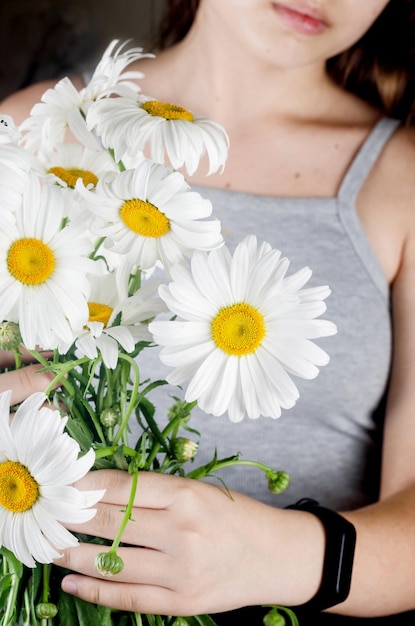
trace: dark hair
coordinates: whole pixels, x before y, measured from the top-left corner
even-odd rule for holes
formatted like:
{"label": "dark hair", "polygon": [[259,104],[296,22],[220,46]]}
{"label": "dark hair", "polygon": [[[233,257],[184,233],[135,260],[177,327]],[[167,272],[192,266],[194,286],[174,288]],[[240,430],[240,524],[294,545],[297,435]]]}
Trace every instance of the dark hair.
{"label": "dark hair", "polygon": [[[390,0],[383,11],[364,36],[349,49],[330,59],[327,63],[328,72],[337,83],[374,105],[386,115],[396,118],[407,124],[415,124],[415,0]],[[164,49],[178,42],[186,36],[192,25],[200,0],[166,0],[166,10],[160,25],[158,36],[154,43],[154,49]]]}
{"label": "dark hair", "polygon": [[28,2],[8,2],[0,0],[0,22],[3,26],[0,41],[0,100],[20,89],[37,82],[50,79],[57,80],[68,74],[78,74],[94,60],[99,42],[99,31],[84,0],[32,0]]}

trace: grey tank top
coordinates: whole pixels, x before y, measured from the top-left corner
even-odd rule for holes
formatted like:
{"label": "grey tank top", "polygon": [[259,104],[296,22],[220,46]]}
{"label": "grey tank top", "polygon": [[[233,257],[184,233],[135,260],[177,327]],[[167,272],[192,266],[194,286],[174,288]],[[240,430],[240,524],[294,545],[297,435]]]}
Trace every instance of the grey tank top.
{"label": "grey tank top", "polygon": [[[339,509],[353,508],[367,504],[377,498],[383,409],[382,402],[388,382],[391,353],[391,322],[388,284],[357,216],[355,200],[369,172],[399,122],[384,117],[373,129],[354,159],[335,198],[279,198],[201,187],[196,189],[212,201],[215,214],[220,218],[227,243],[231,249],[249,232],[282,251],[290,260],[289,274],[306,265],[312,269],[313,274],[308,286],[328,284],[332,290],[324,317],[336,323],[338,330],[337,335],[316,341],[330,356],[330,361],[315,380],[294,379],[301,394],[295,407],[284,412],[278,420],[262,417],[256,420],[245,419],[239,423],[231,423],[227,416],[215,417],[195,410],[189,424],[201,433],[197,464],[210,461],[216,448],[221,458],[240,452],[240,459],[259,461],[274,468],[287,470],[292,480],[286,492],[277,496],[268,491],[266,478],[258,469],[240,466],[220,473],[228,487],[277,506],[284,506],[303,496],[315,498],[327,506]],[[156,349],[144,351],[142,377],[149,373],[163,376],[168,371],[158,360]],[[157,414],[162,421],[166,408],[166,387],[158,395],[150,396],[157,405]],[[170,395],[178,395],[178,390],[172,387]]]}

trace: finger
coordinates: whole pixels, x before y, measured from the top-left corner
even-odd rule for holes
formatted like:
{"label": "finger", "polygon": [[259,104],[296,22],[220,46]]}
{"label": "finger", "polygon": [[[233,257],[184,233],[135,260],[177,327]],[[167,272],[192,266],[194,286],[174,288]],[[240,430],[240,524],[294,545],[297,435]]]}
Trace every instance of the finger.
{"label": "finger", "polygon": [[[160,586],[167,586],[167,577],[164,573],[169,570],[168,566],[172,559],[160,551],[137,547],[119,547],[116,554],[123,560],[123,567],[119,573],[113,574],[110,578],[118,583],[131,582],[142,584],[156,584]],[[54,564],[67,569],[94,578],[107,580],[109,576],[103,576],[97,568],[95,560],[98,554],[107,553],[110,547],[88,543],[80,543],[77,547],[65,550],[62,557],[56,560]]]}
{"label": "finger", "polygon": [[[139,472],[138,483],[135,500],[135,505],[143,508],[162,509],[168,508],[177,498],[181,492],[184,498],[190,479],[153,472]],[[102,501],[113,504],[125,505],[130,498],[131,484],[131,477],[129,473],[122,470],[99,470],[94,472],[90,472],[75,484],[77,488],[83,490],[105,489],[105,494]]]}
{"label": "finger", "polygon": [[[166,550],[166,539],[173,524],[169,511],[134,507],[131,516],[122,534],[122,543],[160,550]],[[117,534],[125,514],[125,509],[117,505],[100,502],[95,506],[97,514],[90,520],[82,524],[64,524],[71,531],[112,540]]]}
{"label": "finger", "polygon": [[[65,592],[73,595],[90,603],[133,613],[169,615],[189,615],[188,609],[184,610],[179,602],[179,598],[173,591],[160,586],[132,583],[119,583],[114,580],[104,580],[71,574],[63,579],[62,588]],[[197,610],[190,613],[197,614]]]}
{"label": "finger", "polygon": [[[0,350],[0,368],[14,367],[16,360],[15,354],[13,350]],[[28,363],[35,362],[35,358],[22,346],[19,346],[19,350],[21,357],[23,363]],[[39,350],[38,351],[45,358],[49,358],[54,355],[52,352]]]}
{"label": "finger", "polygon": [[16,359],[14,351],[10,350],[1,350],[0,353],[0,368],[14,367],[15,365]]}
{"label": "finger", "polygon": [[11,403],[14,404],[21,402],[34,392],[44,391],[53,379],[53,374],[49,372],[43,372],[40,364],[35,364],[0,374],[0,392],[6,391],[12,389],[12,396]]}

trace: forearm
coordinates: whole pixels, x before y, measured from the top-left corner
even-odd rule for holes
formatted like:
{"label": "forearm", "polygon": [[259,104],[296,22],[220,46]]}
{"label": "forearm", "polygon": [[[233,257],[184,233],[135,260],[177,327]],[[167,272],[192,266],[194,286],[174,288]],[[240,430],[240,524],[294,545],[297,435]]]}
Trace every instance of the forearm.
{"label": "forearm", "polygon": [[[414,609],[415,603],[413,582],[415,575],[415,488],[410,488],[370,506],[342,515],[356,527],[357,537],[350,593],[346,601],[333,607],[327,611],[357,617],[374,617],[398,613]],[[270,524],[274,523],[279,532],[275,542],[276,553],[284,566],[276,569],[275,562],[266,562],[270,573],[268,580],[281,575],[280,581],[269,587],[262,581],[257,586],[261,593],[270,593],[272,598],[261,599],[257,604],[274,603],[296,606],[312,599],[320,585],[326,541],[322,524],[315,517],[315,522],[319,527],[311,526],[310,513],[298,512],[297,517],[287,516],[292,512],[283,510],[280,520],[271,521],[266,531],[270,537],[272,532]]]}
{"label": "forearm", "polygon": [[335,607],[333,611],[353,616],[371,617],[397,613],[413,609],[415,605],[414,583],[415,575],[415,488],[409,488],[378,503],[343,515],[354,524],[357,532],[357,539],[351,589],[348,599],[341,605]]}

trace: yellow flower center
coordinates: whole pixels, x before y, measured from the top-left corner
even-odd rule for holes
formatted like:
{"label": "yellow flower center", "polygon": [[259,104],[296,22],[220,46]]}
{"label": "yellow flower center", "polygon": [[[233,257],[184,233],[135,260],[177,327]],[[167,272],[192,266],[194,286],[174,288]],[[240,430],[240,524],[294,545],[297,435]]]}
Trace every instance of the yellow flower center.
{"label": "yellow flower center", "polygon": [[144,110],[151,115],[154,116],[162,117],[167,120],[183,120],[193,122],[194,118],[193,114],[189,111],[181,107],[176,105],[155,100],[149,101],[141,105]]}
{"label": "yellow flower center", "polygon": [[39,486],[25,466],[18,462],[8,461],[0,464],[0,506],[14,513],[21,513],[31,508],[36,501],[39,495]]}
{"label": "yellow flower center", "polygon": [[82,179],[85,185],[86,186],[91,183],[95,186],[98,182],[98,179],[96,175],[90,171],[81,169],[73,168],[65,168],[57,166],[56,167],[52,167],[47,171],[55,175],[67,184],[69,188],[74,188],[78,179]]}
{"label": "yellow flower center", "polygon": [[89,317],[88,322],[102,322],[105,328],[106,327],[113,311],[113,308],[107,305],[99,303],[92,302],[88,302],[89,313]]}
{"label": "yellow flower center", "polygon": [[212,322],[212,334],[216,345],[229,355],[242,356],[255,352],[265,335],[266,331],[264,320],[262,315],[257,309],[250,305],[242,302],[221,309]]}
{"label": "yellow flower center", "polygon": [[168,219],[159,209],[149,202],[138,199],[132,199],[127,201],[121,206],[120,213],[121,218],[127,227],[134,232],[145,237],[152,237],[156,238],[165,235],[170,229],[170,224]]}
{"label": "yellow flower center", "polygon": [[27,285],[38,285],[45,282],[53,272],[55,267],[55,257],[53,252],[49,246],[39,239],[33,238],[23,238],[16,241],[10,246],[7,257],[7,263],[10,274],[19,281]]}

